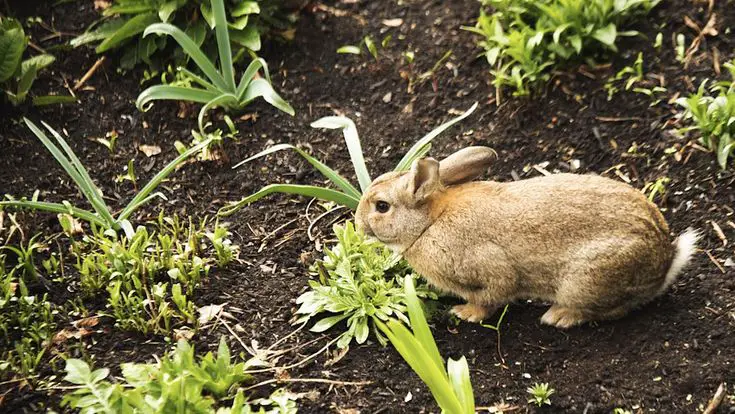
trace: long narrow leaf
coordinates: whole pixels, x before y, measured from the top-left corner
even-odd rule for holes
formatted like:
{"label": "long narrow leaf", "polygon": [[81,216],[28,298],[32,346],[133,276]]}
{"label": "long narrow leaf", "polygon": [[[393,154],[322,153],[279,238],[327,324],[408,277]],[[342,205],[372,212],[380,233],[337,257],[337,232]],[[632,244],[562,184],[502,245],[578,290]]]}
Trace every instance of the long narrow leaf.
{"label": "long narrow leaf", "polygon": [[310,127],[317,128],[338,129],[342,130],[355,172],[363,194],[368,188],[372,180],[371,179],[365,161],[356,127],[353,121],[348,118],[339,116],[329,116],[320,119],[312,123]]}
{"label": "long narrow leaf", "polygon": [[211,0],[212,10],[214,16],[216,36],[218,47],[220,63],[222,74],[230,92],[235,93],[236,88],[235,83],[231,47],[228,27],[224,3],[224,0]]}
{"label": "long narrow leaf", "polygon": [[455,393],[463,407],[463,414],[475,414],[474,403],[474,396],[470,379],[469,368],[465,357],[464,356],[457,360],[448,359],[447,370],[450,382]]}
{"label": "long narrow leaf", "polygon": [[237,99],[234,95],[227,93],[229,94],[223,94],[211,100],[204,105],[201,109],[198,115],[198,124],[200,132],[203,136],[205,134],[204,127],[204,117],[207,112],[211,109],[217,106],[228,105],[237,105]]}
{"label": "long narrow leaf", "polygon": [[93,213],[88,211],[71,206],[58,203],[31,201],[20,200],[18,201],[0,201],[0,206],[8,207],[25,208],[56,213],[69,214],[77,218],[103,227],[107,227],[106,223]]}
{"label": "long narrow leaf", "polygon": [[221,94],[202,89],[196,89],[184,87],[165,85],[158,85],[147,88],[139,95],[136,101],[136,105],[139,110],[144,110],[146,105],[151,101],[160,100],[179,100],[196,102],[205,104],[218,97]]}
{"label": "long narrow leaf", "polygon": [[261,78],[262,79],[256,79],[249,83],[241,100],[240,105],[243,106],[258,97],[262,97],[267,102],[278,109],[294,117],[295,112],[291,105],[287,102],[275,91],[270,83],[266,80]]}
{"label": "long narrow leaf", "polygon": [[411,325],[413,331],[420,344],[426,349],[428,355],[437,366],[443,371],[445,370],[442,358],[436,344],[425,317],[424,311],[416,294],[414,283],[413,275],[406,275],[404,279],[405,299]]}
{"label": "long narrow leaf", "polygon": [[229,88],[229,83],[225,81],[225,78],[219,73],[214,65],[206,56],[192,39],[177,27],[167,23],[157,23],[147,27],[144,32],[144,37],[152,33],[161,34],[165,34],[173,37],[182,48],[195,62],[212,83],[222,90],[227,91],[234,92],[235,87]]}
{"label": "long narrow leaf", "polygon": [[395,171],[404,171],[409,169],[412,163],[425,145],[430,142],[440,134],[450,127],[464,119],[472,113],[474,112],[478,105],[478,103],[474,103],[467,111],[455,118],[441,125],[430,132],[414,144],[396,166]]}
{"label": "long narrow leaf", "polygon": [[220,93],[219,89],[214,85],[208,81],[190,71],[184,67],[178,67],[177,70],[182,73],[201,86],[207,90],[216,93]]}
{"label": "long narrow leaf", "polygon": [[239,210],[243,207],[259,199],[274,193],[281,193],[294,194],[321,199],[321,200],[330,201],[346,206],[351,209],[356,209],[360,200],[353,197],[335,190],[313,186],[305,185],[283,184],[272,184],[262,188],[257,192],[247,197],[236,203],[231,204],[220,209],[217,216],[227,216],[232,214]]}
{"label": "long narrow leaf", "polygon": [[271,81],[269,72],[267,64],[265,60],[261,58],[256,58],[249,64],[242,76],[237,89],[237,95],[240,100],[243,98],[247,87],[261,68],[264,70],[264,75],[266,80],[270,83]]}
{"label": "long narrow leaf", "polygon": [[200,151],[211,143],[211,138],[210,138],[191,148],[179,156],[168,164],[151,179],[128,204],[124,210],[117,216],[117,222],[127,219],[130,215],[144,203],[153,198],[148,196],[153,190],[159,186],[161,182],[177,168],[179,164]]}
{"label": "long narrow leaf", "polygon": [[360,193],[348,180],[341,176],[335,171],[329,167],[302,150],[290,144],[278,144],[258,153],[239,163],[234,166],[233,169],[258,158],[260,158],[275,152],[286,149],[291,149],[295,151],[299,154],[327,178],[331,181],[345,193],[357,199],[361,197]]}

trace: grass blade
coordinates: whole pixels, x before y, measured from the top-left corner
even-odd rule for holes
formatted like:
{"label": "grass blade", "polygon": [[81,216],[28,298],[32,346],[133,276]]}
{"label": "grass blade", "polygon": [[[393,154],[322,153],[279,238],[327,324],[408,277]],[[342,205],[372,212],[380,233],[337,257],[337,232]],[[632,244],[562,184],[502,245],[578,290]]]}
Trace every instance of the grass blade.
{"label": "grass blade", "polygon": [[223,77],[227,85],[227,91],[233,93],[236,91],[233,66],[232,55],[229,32],[224,4],[224,0],[211,0],[212,10],[214,16],[216,36],[218,47],[220,64]]}
{"label": "grass blade", "polygon": [[424,311],[418,298],[415,291],[414,280],[411,275],[406,275],[404,279],[404,284],[406,304],[412,329],[418,341],[426,350],[427,355],[432,359],[433,363],[439,367],[444,371],[444,366],[443,361],[436,344],[425,317]]}
{"label": "grass blade", "polygon": [[222,94],[202,89],[195,89],[183,87],[164,85],[157,85],[148,88],[139,95],[136,101],[136,105],[139,110],[144,110],[144,108],[149,102],[157,100],[174,100],[191,101],[206,104]]}
{"label": "grass blade", "polygon": [[331,181],[345,193],[357,199],[361,197],[360,192],[347,180],[329,167],[302,150],[290,144],[277,144],[235,165],[233,169],[251,161],[284,149],[292,149],[298,153],[327,178]]}
{"label": "grass blade", "polygon": [[249,196],[244,198],[240,201],[221,208],[218,213],[218,216],[228,216],[239,210],[243,207],[259,199],[274,193],[282,193],[302,195],[328,201],[332,201],[339,204],[344,205],[352,209],[356,209],[359,202],[359,199],[353,197],[335,190],[307,185],[281,184],[272,184],[262,188],[257,192]]}
{"label": "grass blade", "polygon": [[249,83],[246,89],[240,104],[243,106],[258,97],[262,97],[267,102],[278,109],[294,117],[295,112],[291,105],[287,102],[275,91],[270,83],[266,80],[261,78],[262,79],[256,79]]}
{"label": "grass blade", "polygon": [[222,94],[206,103],[201,109],[198,115],[198,124],[200,132],[203,136],[205,134],[204,127],[204,117],[207,112],[214,107],[217,106],[237,105],[237,98],[233,95],[228,93],[226,94]]}
{"label": "grass blade", "polygon": [[356,127],[353,121],[346,117],[336,116],[329,116],[320,119],[312,123],[311,127],[315,128],[338,129],[342,130],[361,190],[364,194],[372,181],[366,166],[359,138]]}
{"label": "grass blade", "polygon": [[421,153],[423,147],[447,129],[464,119],[474,112],[478,105],[477,101],[466,111],[457,117],[441,125],[430,132],[414,144],[396,166],[395,171],[405,171],[409,169],[414,159],[418,158],[417,154]]}
{"label": "grass blade", "polygon": [[81,209],[68,205],[57,203],[33,201],[20,200],[14,201],[0,201],[0,207],[8,207],[25,208],[56,213],[69,214],[77,218],[85,221],[89,223],[93,223],[102,227],[107,227],[107,224],[95,214],[89,211]]}
{"label": "grass blade", "polygon": [[116,221],[119,222],[126,219],[136,210],[141,206],[153,198],[148,196],[155,188],[159,186],[162,181],[175,170],[177,166],[194,154],[197,153],[210,144],[211,139],[208,139],[191,148],[179,156],[168,164],[149,181],[128,204],[122,212],[118,216]]}
{"label": "grass blade", "polygon": [[[234,91],[234,85],[230,90],[229,85],[218,71],[214,65],[206,56],[192,39],[177,27],[167,23],[156,23],[147,27],[144,32],[144,37],[152,33],[169,35],[175,39],[184,50],[186,54],[190,56],[212,83],[222,90]],[[230,66],[230,71],[233,69]]]}

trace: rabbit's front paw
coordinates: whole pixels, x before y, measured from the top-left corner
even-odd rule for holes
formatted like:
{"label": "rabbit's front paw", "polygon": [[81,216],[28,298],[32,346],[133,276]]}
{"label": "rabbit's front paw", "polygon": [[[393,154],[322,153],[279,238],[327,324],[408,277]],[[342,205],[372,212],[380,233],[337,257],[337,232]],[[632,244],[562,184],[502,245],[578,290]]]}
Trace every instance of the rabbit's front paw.
{"label": "rabbit's front paw", "polygon": [[480,322],[488,316],[488,308],[485,306],[468,303],[468,304],[452,306],[451,313],[463,320],[470,322]]}
{"label": "rabbit's front paw", "polygon": [[558,328],[565,329],[581,324],[585,322],[581,312],[575,309],[557,305],[553,305],[548,310],[541,318],[541,322],[548,325],[555,326]]}

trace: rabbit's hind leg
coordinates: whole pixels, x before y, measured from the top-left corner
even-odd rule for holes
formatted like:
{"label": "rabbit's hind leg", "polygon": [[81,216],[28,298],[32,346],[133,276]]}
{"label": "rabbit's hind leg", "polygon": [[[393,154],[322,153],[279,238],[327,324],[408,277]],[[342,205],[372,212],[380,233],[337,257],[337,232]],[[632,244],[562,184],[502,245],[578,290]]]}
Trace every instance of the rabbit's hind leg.
{"label": "rabbit's hind leg", "polygon": [[588,320],[584,317],[584,312],[574,308],[561,306],[561,305],[556,304],[551,306],[541,318],[541,322],[544,324],[554,326],[563,329],[567,329],[582,324]]}
{"label": "rabbit's hind leg", "polygon": [[451,313],[461,319],[470,322],[480,322],[494,313],[497,307],[493,306],[481,305],[473,303],[467,303],[467,304],[452,306]]}

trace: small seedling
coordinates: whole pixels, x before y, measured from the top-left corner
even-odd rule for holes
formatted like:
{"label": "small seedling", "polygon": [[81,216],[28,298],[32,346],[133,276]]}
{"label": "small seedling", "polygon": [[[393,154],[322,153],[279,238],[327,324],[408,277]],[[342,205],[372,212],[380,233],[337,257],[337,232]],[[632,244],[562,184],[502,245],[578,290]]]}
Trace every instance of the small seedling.
{"label": "small seedling", "polygon": [[539,408],[543,405],[551,405],[550,396],[555,393],[555,390],[551,388],[548,383],[536,383],[531,387],[527,388],[527,393],[531,394],[532,398],[528,398],[528,403],[532,403],[537,405]]}
{"label": "small seedling", "polygon": [[660,177],[654,182],[647,183],[642,190],[643,193],[646,194],[649,201],[654,202],[657,196],[663,197],[666,192],[666,185],[672,180],[668,177]]}

